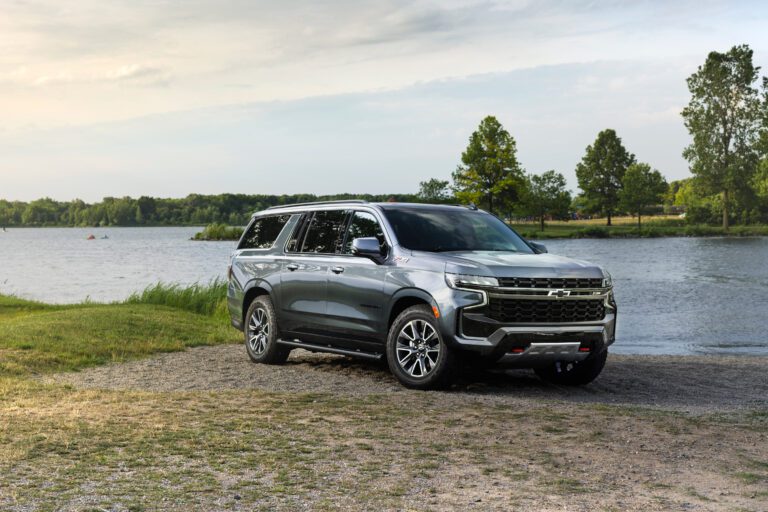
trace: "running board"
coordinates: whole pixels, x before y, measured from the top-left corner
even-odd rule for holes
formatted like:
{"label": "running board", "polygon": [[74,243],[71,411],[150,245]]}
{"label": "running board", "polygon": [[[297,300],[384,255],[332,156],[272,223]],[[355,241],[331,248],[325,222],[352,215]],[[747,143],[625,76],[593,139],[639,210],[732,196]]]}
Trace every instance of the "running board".
{"label": "running board", "polygon": [[384,354],[380,354],[340,348],[323,345],[312,344],[299,341],[283,340],[277,340],[278,344],[296,348],[300,348],[311,351],[324,352],[348,356],[365,358],[372,360],[381,360]]}

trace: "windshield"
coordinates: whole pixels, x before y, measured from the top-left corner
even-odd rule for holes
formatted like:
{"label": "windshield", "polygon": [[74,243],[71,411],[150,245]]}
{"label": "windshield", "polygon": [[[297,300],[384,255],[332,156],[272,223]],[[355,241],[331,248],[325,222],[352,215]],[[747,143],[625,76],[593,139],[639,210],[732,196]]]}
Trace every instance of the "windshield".
{"label": "windshield", "polygon": [[456,251],[504,251],[533,253],[532,249],[510,228],[496,217],[480,211],[453,209],[399,209],[385,209],[385,214],[400,245],[412,250],[435,252]]}

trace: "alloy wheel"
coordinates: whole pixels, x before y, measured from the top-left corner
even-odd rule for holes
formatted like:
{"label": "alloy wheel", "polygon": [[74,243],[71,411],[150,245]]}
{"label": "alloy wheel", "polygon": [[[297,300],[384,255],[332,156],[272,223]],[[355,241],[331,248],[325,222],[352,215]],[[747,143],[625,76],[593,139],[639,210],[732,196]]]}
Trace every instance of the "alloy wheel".
{"label": "alloy wheel", "polygon": [[396,343],[396,355],[399,366],[411,377],[423,378],[433,371],[436,366],[440,356],[440,340],[434,327],[424,320],[416,319],[409,322],[400,330]]}
{"label": "alloy wheel", "polygon": [[270,332],[269,318],[265,309],[259,308],[254,310],[249,321],[248,328],[249,334],[248,339],[249,347],[254,355],[260,355],[266,350]]}

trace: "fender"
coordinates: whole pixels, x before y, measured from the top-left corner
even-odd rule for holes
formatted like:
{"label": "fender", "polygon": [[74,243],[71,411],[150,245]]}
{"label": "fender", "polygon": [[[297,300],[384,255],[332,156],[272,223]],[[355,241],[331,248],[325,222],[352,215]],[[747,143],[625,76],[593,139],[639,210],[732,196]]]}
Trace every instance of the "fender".
{"label": "fender", "polygon": [[394,306],[400,299],[411,298],[419,299],[434,307],[438,305],[432,295],[422,289],[416,288],[403,288],[394,293],[390,299],[386,309],[386,318],[390,320]]}
{"label": "fender", "polygon": [[241,323],[237,327],[241,329],[244,321],[244,316],[246,312],[245,300],[250,296],[252,291],[256,289],[260,289],[265,291],[269,295],[272,300],[274,307],[278,308],[277,298],[274,289],[270,283],[263,279],[257,278],[249,281],[243,286],[240,295],[237,306],[239,310],[239,314],[237,318],[233,317],[233,325],[236,320]]}

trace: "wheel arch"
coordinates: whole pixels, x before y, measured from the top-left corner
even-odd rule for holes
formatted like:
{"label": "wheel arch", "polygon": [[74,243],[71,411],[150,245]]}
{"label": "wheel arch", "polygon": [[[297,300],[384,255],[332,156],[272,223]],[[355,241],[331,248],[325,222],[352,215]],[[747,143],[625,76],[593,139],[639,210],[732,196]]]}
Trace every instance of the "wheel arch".
{"label": "wheel arch", "polygon": [[404,311],[410,307],[422,304],[430,307],[437,306],[434,299],[428,292],[418,289],[405,289],[396,293],[393,297],[390,303],[387,319],[387,330],[391,327],[396,318]]}
{"label": "wheel arch", "polygon": [[272,296],[272,287],[265,281],[254,281],[245,288],[242,307],[242,318],[240,318],[245,326],[245,316],[251,304],[257,297],[265,295]]}

